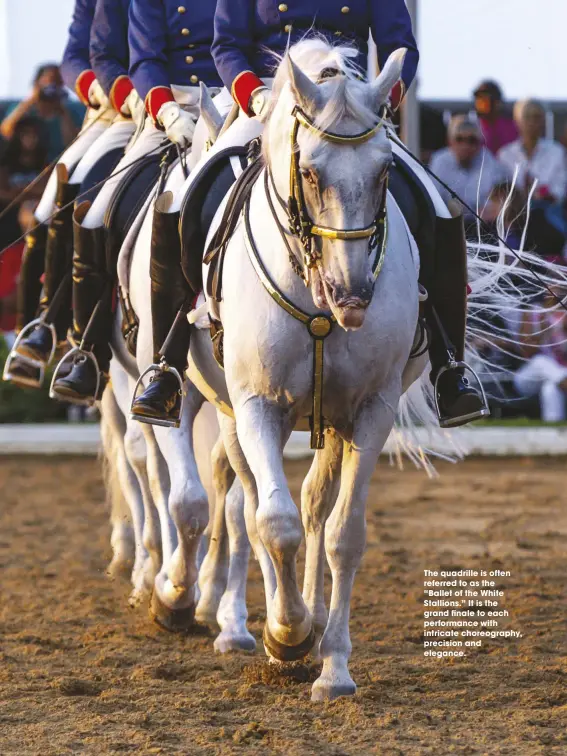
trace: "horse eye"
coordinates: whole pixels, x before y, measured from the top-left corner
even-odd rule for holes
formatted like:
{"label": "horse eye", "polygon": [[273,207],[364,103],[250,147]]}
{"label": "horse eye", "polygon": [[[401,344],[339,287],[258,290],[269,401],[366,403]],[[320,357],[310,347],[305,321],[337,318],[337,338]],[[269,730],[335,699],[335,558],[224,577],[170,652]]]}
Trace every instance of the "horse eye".
{"label": "horse eye", "polygon": [[302,178],[310,184],[315,186],[316,181],[315,177],[313,173],[310,169],[306,168],[302,169],[300,169],[300,171]]}

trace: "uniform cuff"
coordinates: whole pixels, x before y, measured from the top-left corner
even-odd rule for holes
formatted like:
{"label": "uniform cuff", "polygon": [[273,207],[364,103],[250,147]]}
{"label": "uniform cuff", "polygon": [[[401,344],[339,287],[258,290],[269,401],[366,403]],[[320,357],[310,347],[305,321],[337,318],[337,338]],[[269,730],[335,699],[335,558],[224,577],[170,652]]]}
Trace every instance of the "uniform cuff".
{"label": "uniform cuff", "polygon": [[238,75],[232,83],[231,92],[233,98],[247,115],[252,116],[254,115],[250,108],[250,100],[254,91],[261,87],[265,86],[261,79],[251,71],[244,71]]}
{"label": "uniform cuff", "polygon": [[154,122],[157,125],[157,115],[161,107],[168,102],[176,102],[171,89],[165,86],[158,86],[150,90],[146,97],[145,102],[146,110]]}
{"label": "uniform cuff", "polygon": [[126,100],[133,88],[133,85],[130,79],[127,75],[120,75],[114,82],[111,88],[109,96],[110,102],[115,111],[120,112]]}
{"label": "uniform cuff", "polygon": [[84,70],[77,78],[75,85],[75,91],[81,102],[88,107],[90,106],[89,98],[88,96],[90,87],[96,78],[95,73],[91,70]]}

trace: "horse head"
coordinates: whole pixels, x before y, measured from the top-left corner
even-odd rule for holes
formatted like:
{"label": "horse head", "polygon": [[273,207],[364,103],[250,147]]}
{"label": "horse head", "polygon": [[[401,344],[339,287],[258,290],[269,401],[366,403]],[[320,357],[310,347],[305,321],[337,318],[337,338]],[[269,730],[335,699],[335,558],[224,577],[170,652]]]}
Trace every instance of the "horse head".
{"label": "horse head", "polygon": [[[298,205],[296,229],[301,254],[306,261],[314,304],[321,309],[331,310],[339,325],[349,331],[361,328],[373,295],[377,239],[380,233],[380,213],[384,212],[388,170],[392,160],[392,153],[383,120],[384,110],[390,91],[400,78],[406,50],[402,49],[392,54],[380,75],[371,83],[362,82],[349,60],[350,48],[333,47],[318,39],[300,42],[292,48],[278,69],[272,111],[268,119],[265,158],[271,172],[275,189],[284,198],[290,197],[287,210],[293,225],[293,210]],[[314,47],[319,54],[314,64]]]}

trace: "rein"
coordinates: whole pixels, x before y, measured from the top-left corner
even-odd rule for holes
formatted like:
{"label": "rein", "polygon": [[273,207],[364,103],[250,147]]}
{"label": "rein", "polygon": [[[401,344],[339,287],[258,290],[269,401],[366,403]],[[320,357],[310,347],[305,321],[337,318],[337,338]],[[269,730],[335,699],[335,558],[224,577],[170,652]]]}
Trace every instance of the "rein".
{"label": "rein", "polygon": [[[315,267],[321,255],[313,249],[313,237],[348,240],[369,239],[369,255],[377,249],[372,271],[375,282],[383,266],[388,232],[386,205],[387,195],[387,177],[384,181],[383,193],[376,218],[369,226],[359,229],[335,229],[314,224],[308,214],[299,167],[300,156],[297,135],[300,126],[309,129],[325,140],[337,144],[361,144],[372,138],[383,125],[382,120],[373,128],[356,135],[344,136],[319,129],[297,105],[293,111],[295,120],[291,135],[292,151],[292,160],[290,176],[290,196],[288,204],[278,195],[270,169],[266,167],[264,186],[267,199],[272,215],[288,253],[292,268],[307,286],[309,279],[309,269]],[[323,449],[325,445],[323,409],[324,359],[324,341],[331,332],[336,319],[333,314],[321,312],[312,315],[305,312],[291,302],[278,288],[270,276],[260,256],[258,248],[253,236],[250,219],[251,192],[246,198],[244,209],[244,218],[249,258],[263,286],[274,301],[295,319],[305,325],[313,342],[313,392],[311,423],[311,449]],[[299,239],[304,251],[302,268],[287,238],[286,230],[279,221],[270,191],[270,181],[273,190],[289,221],[289,233]]]}

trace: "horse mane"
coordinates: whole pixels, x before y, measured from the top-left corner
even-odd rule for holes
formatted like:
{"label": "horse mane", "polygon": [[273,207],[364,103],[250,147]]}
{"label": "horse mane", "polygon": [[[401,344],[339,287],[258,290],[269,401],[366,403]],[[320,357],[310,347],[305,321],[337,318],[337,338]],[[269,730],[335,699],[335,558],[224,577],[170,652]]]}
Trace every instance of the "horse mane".
{"label": "horse mane", "polygon": [[[315,119],[315,123],[321,130],[334,130],[345,118],[355,122],[362,130],[374,127],[377,121],[376,111],[367,104],[368,98],[368,84],[364,81],[365,75],[355,61],[359,50],[346,44],[331,44],[324,36],[310,30],[303,39],[287,49],[285,56],[275,56],[279,63],[275,73],[272,102],[267,120],[271,118],[280,96],[285,93],[290,83],[288,66],[286,56],[290,56],[295,64],[313,81],[318,82],[322,73],[330,69],[336,69],[340,75],[324,79],[320,84],[328,94],[326,105],[321,112],[308,114]],[[266,129],[264,143],[265,158],[268,158],[268,129]],[[319,140],[314,134],[309,139]]]}

